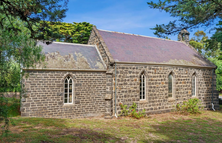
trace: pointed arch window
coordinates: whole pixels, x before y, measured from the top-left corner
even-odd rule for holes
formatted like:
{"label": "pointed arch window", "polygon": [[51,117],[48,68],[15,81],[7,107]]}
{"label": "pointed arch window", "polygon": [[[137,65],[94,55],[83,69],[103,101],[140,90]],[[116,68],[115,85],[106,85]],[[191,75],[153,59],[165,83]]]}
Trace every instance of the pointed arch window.
{"label": "pointed arch window", "polygon": [[171,72],[168,76],[168,97],[173,97],[173,76]]}
{"label": "pointed arch window", "polygon": [[64,104],[72,104],[73,102],[73,80],[69,77],[71,76],[67,76],[65,79],[64,92]]}
{"label": "pointed arch window", "polygon": [[192,96],[196,96],[196,75],[195,72],[192,76],[191,81],[192,79],[191,83],[192,81],[191,86],[192,84]]}
{"label": "pointed arch window", "polygon": [[145,100],[146,99],[145,95],[146,91],[145,93],[146,89],[146,83],[145,85],[146,79],[144,71],[142,74],[141,72],[140,79],[140,100]]}

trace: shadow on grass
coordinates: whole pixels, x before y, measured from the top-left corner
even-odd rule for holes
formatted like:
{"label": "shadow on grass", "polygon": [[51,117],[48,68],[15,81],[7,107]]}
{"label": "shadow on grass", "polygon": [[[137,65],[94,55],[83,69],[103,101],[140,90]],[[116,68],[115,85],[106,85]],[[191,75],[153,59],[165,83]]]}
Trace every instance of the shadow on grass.
{"label": "shadow on grass", "polygon": [[[13,119],[16,125],[15,127],[11,129],[10,137],[3,139],[3,142],[11,142],[56,143],[64,142],[68,143],[79,142],[129,142],[133,141],[138,142],[221,142],[222,138],[222,111],[212,112],[214,111],[208,111],[203,113],[205,114],[194,116],[183,116],[175,114],[163,115],[145,119],[139,120],[128,118],[124,118],[116,120],[108,120],[84,119],[58,119],[36,118],[30,118],[18,117]],[[163,119],[161,120],[161,116]]]}
{"label": "shadow on grass", "polygon": [[[185,143],[196,142],[200,143],[211,142],[221,142],[222,140],[222,116],[220,115],[220,119],[217,119],[215,115],[215,117],[201,117],[197,116],[189,119],[183,119],[183,118],[176,120],[159,122],[158,124],[149,126],[153,129],[149,132],[149,134],[153,135],[153,138],[146,140],[139,140],[142,142],[178,142]],[[222,114],[222,113],[221,109],[220,111],[214,112],[215,114]]]}
{"label": "shadow on grass", "polygon": [[10,130],[11,130],[8,137],[0,138],[0,142],[12,142],[43,143],[66,143],[91,142],[95,143],[112,142],[126,142],[124,141],[126,140],[115,137],[111,134],[105,133],[102,131],[96,131],[92,129],[84,128],[79,128],[71,127],[73,128],[66,126],[67,119],[58,119],[36,118],[24,118],[18,117],[20,118],[14,119],[16,126],[12,126]]}

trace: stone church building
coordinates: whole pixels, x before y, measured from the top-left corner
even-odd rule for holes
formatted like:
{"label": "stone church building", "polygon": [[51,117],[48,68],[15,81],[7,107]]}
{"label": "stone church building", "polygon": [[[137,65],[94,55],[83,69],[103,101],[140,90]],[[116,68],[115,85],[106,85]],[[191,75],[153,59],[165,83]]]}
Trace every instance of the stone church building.
{"label": "stone church building", "polygon": [[88,45],[58,42],[54,42],[48,45],[40,42],[37,44],[42,45],[46,57],[45,62],[35,68],[23,69],[29,76],[23,79],[25,93],[22,98],[21,115],[31,117],[64,118],[78,118],[100,116],[108,118],[119,114],[121,110],[120,103],[130,106],[135,102],[138,106],[138,111],[145,109],[147,114],[168,112],[175,108],[175,105],[191,98],[196,98],[200,99],[205,109],[212,109],[212,102],[215,109],[219,109],[218,98],[218,93],[216,90],[216,76],[214,72],[216,66],[200,54],[192,47],[188,44],[189,38],[189,34],[185,29],[180,32],[178,37],[180,41],[176,41],[123,33],[100,30],[95,27],[93,27],[88,43]]}

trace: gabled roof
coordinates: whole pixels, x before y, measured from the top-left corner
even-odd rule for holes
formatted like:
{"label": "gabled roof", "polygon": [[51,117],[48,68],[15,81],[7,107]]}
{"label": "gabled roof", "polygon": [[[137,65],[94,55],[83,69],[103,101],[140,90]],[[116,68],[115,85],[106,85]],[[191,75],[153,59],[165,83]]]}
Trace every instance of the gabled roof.
{"label": "gabled roof", "polygon": [[[189,45],[183,42],[169,40],[138,35],[115,32],[102,30],[98,30],[98,32],[100,36],[106,45],[114,61],[119,62],[143,63],[155,63],[164,64],[185,65],[198,66],[215,67],[215,65],[201,55]],[[97,30],[96,27],[95,30]]]}
{"label": "gabled roof", "polygon": [[[48,45],[44,43],[38,41],[38,45],[41,45],[46,56],[45,63],[46,61],[46,68],[53,68],[72,69],[106,69],[106,67],[95,45],[89,45],[79,44],[60,42],[54,42]],[[42,65],[39,67],[43,67]]]}

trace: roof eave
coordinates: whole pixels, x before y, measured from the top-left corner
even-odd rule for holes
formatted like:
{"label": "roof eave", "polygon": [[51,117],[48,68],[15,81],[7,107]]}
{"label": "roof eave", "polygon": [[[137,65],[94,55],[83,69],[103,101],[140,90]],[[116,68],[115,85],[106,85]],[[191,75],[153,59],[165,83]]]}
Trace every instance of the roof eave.
{"label": "roof eave", "polygon": [[200,68],[217,69],[216,68],[218,67],[214,66],[205,66],[191,65],[187,65],[177,64],[173,64],[159,63],[145,62],[129,62],[115,61],[115,63],[120,64],[130,64],[145,65],[155,65],[160,66],[158,65],[163,66],[172,66],[185,67]]}

